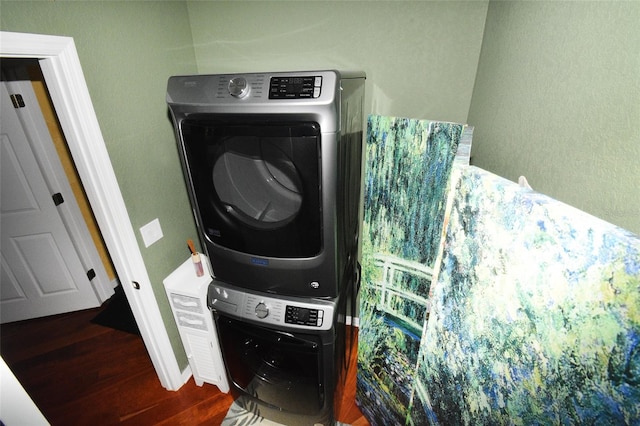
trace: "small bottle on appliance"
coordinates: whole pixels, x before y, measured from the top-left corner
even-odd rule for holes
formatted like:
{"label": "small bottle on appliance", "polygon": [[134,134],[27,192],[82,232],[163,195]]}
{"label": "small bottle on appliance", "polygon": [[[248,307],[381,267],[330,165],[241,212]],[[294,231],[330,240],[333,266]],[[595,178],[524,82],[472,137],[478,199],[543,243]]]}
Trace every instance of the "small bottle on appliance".
{"label": "small bottle on appliance", "polygon": [[194,266],[197,278],[198,277],[202,277],[204,274],[203,266],[200,257],[199,253],[195,252],[191,256]]}
{"label": "small bottle on appliance", "polygon": [[187,242],[187,243],[191,252],[191,258],[194,265],[195,270],[196,274],[197,277],[201,277],[204,275],[204,271],[200,256],[198,252],[196,251],[192,240],[190,238]]}

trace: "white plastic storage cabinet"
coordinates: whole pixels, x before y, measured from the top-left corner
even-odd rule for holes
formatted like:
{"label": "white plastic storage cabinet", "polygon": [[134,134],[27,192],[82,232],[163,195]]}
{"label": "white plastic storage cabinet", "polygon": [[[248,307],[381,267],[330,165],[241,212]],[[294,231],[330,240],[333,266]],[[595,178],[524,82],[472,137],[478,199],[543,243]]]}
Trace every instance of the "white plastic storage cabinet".
{"label": "white plastic storage cabinet", "polygon": [[207,287],[212,280],[207,257],[200,254],[205,274],[201,277],[197,277],[192,260],[189,258],[163,281],[164,285],[179,331],[195,382],[199,387],[205,382],[216,385],[223,392],[227,393],[229,389],[214,322],[212,315],[207,306]]}

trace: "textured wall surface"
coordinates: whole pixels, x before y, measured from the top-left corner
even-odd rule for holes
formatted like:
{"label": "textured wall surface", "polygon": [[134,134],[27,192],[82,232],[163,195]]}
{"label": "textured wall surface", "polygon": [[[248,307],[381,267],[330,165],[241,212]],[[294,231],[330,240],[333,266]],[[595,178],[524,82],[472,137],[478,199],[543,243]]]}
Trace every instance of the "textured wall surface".
{"label": "textured wall surface", "polygon": [[450,2],[416,1],[265,1],[255,2],[233,1],[188,1],[189,12],[199,73],[325,69],[360,70],[367,72],[366,104],[365,113],[462,122],[466,122],[479,58],[488,1]]}
{"label": "textured wall surface", "polygon": [[587,2],[552,2],[496,1],[490,3],[475,87],[467,123],[475,126],[473,164],[514,181],[524,174],[534,189],[636,233],[640,233],[640,101],[640,2],[609,1]]}

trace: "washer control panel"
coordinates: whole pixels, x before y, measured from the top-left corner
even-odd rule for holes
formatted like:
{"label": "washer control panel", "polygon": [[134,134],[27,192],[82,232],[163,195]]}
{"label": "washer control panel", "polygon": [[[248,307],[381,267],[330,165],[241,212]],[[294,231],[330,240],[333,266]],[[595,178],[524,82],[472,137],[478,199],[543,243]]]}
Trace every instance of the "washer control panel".
{"label": "washer control panel", "polygon": [[263,302],[259,302],[255,309],[256,315],[259,319],[263,319],[267,317],[269,314],[269,309],[267,305]]}
{"label": "washer control panel", "polygon": [[303,329],[330,330],[333,317],[335,310],[335,303],[331,301],[267,295],[252,292],[215,280],[209,285],[207,302],[210,309],[229,315],[262,323]]}
{"label": "washer control panel", "polygon": [[321,327],[324,319],[324,310],[320,309],[315,309],[303,308],[298,306],[286,305],[285,323],[312,326]]}

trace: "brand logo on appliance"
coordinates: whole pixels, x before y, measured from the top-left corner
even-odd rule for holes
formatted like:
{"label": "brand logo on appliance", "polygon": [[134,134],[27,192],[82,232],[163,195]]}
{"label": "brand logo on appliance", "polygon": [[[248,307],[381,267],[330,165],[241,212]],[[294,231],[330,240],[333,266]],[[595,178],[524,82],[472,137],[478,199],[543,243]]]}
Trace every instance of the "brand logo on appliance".
{"label": "brand logo on appliance", "polygon": [[260,266],[268,266],[269,264],[269,260],[267,259],[261,258],[251,257],[251,263]]}
{"label": "brand logo on appliance", "polygon": [[314,289],[318,289],[320,287],[320,283],[316,281],[314,281],[310,283],[309,286]]}

